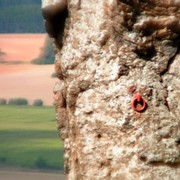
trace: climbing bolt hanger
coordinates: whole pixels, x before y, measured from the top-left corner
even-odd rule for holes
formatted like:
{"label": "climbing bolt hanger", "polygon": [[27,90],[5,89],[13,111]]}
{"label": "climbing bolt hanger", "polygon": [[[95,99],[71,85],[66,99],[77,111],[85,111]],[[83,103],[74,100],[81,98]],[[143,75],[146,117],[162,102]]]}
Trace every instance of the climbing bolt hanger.
{"label": "climbing bolt hanger", "polygon": [[146,109],[147,105],[145,101],[138,92],[137,94],[135,94],[132,100],[131,105],[134,110],[138,112],[142,112]]}

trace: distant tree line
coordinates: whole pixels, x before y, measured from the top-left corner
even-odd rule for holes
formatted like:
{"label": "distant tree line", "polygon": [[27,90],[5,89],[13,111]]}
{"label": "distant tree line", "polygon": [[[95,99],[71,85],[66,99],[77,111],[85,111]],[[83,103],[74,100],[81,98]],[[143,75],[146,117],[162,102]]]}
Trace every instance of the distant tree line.
{"label": "distant tree line", "polygon": [[[12,98],[7,101],[5,98],[0,98],[0,105],[28,105],[28,100],[24,98]],[[40,99],[35,99],[33,103],[33,106],[43,106],[43,101]]]}
{"label": "distant tree line", "polygon": [[3,63],[4,61],[4,56],[6,55],[0,48],[0,63]]}
{"label": "distant tree line", "polygon": [[43,48],[42,47],[42,51],[39,57],[31,61],[33,64],[54,64],[54,58],[55,60],[54,55],[52,41],[51,42],[50,38],[46,38],[45,44]]}
{"label": "distant tree line", "polygon": [[43,33],[45,32],[43,23],[43,19],[41,13],[41,0],[0,0],[0,33]]}

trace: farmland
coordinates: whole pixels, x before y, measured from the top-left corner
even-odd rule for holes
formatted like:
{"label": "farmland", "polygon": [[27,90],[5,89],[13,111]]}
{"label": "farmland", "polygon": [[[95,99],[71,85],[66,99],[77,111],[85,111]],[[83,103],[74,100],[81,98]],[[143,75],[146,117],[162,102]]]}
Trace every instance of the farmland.
{"label": "farmland", "polygon": [[22,167],[34,169],[56,169],[63,170],[63,143],[59,139],[56,127],[54,108],[50,106],[39,107],[27,106],[14,106],[4,105],[0,107],[0,143],[0,167],[7,166]]}
{"label": "farmland", "polygon": [[42,52],[42,48],[44,47],[47,36],[46,34],[0,34],[0,50],[1,54],[3,54],[0,58],[0,98],[4,98],[8,100],[11,98],[26,98],[31,105],[35,99],[42,99],[45,106],[46,105],[53,105],[52,95],[53,97],[53,87],[55,83],[56,79],[51,77],[51,76],[54,71],[54,65],[49,65],[45,64],[41,65],[31,64],[31,60],[38,58]]}

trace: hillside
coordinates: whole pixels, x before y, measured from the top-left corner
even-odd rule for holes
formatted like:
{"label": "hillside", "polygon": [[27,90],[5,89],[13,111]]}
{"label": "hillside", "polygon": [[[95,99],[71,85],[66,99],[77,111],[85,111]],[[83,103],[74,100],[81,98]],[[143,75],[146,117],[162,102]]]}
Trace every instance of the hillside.
{"label": "hillside", "polygon": [[0,33],[43,33],[45,32],[43,24],[43,19],[41,13],[41,0],[12,0],[14,1],[8,0],[0,0]]}

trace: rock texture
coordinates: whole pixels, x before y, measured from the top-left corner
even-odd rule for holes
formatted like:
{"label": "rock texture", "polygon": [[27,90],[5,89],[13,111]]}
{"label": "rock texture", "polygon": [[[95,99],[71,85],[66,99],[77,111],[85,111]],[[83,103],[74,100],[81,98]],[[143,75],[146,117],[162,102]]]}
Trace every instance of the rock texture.
{"label": "rock texture", "polygon": [[[55,67],[60,81],[54,86],[54,98],[57,114],[58,129],[64,142],[65,154],[65,171],[69,180],[173,180],[178,180],[180,176],[180,58],[179,50],[180,32],[180,0],[174,0],[67,0],[43,0],[42,10],[46,20],[50,25],[52,31],[47,31],[54,40],[57,49]],[[130,103],[137,92],[141,95],[148,105],[143,112],[135,112]]]}

